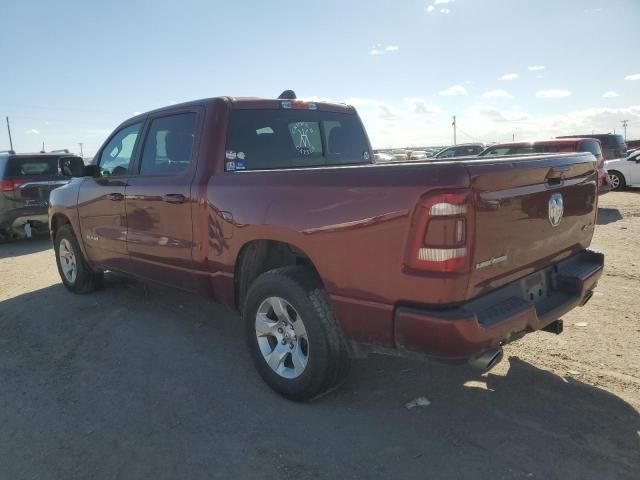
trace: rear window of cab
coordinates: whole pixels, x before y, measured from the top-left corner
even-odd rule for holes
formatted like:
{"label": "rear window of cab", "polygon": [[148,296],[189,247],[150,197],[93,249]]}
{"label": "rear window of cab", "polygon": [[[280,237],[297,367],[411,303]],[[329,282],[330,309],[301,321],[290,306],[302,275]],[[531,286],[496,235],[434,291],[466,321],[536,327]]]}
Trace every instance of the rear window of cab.
{"label": "rear window of cab", "polygon": [[229,171],[313,167],[370,163],[372,158],[363,128],[356,115],[312,110],[285,109],[281,110],[265,109],[231,110],[225,153],[225,170]]}

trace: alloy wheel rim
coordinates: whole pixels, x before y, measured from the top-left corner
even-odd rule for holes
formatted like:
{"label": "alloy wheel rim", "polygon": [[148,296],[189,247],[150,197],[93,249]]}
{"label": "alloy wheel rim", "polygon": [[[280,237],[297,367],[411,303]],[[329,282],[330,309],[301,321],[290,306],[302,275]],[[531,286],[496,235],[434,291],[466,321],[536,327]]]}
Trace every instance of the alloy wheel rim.
{"label": "alloy wheel rim", "polygon": [[617,189],[618,188],[620,184],[620,180],[617,175],[610,175],[609,178],[609,180],[613,189]]}
{"label": "alloy wheel rim", "polygon": [[67,281],[72,284],[75,282],[77,275],[77,266],[76,257],[70,242],[66,239],[62,239],[59,246],[59,256],[61,269]]}
{"label": "alloy wheel rim", "polygon": [[281,297],[268,297],[260,305],[256,313],[255,330],[259,349],[265,361],[270,368],[281,377],[289,379],[298,378],[304,371],[309,361],[309,344],[307,332],[301,317],[291,304]]}

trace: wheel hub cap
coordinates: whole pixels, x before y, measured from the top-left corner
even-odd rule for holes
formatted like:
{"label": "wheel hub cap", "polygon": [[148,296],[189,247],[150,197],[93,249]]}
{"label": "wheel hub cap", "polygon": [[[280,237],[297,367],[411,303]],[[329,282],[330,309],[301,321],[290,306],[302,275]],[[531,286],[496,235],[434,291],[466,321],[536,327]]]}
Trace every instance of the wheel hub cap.
{"label": "wheel hub cap", "polygon": [[62,239],[59,246],[59,259],[62,272],[66,279],[70,283],[74,283],[77,276],[77,266],[76,257],[70,242],[66,239]]}
{"label": "wheel hub cap", "polygon": [[255,325],[256,336],[259,348],[267,365],[280,376],[291,379],[300,376],[305,370],[309,357],[309,345],[307,333],[302,319],[290,303],[280,297],[269,297],[261,303],[256,314]]}

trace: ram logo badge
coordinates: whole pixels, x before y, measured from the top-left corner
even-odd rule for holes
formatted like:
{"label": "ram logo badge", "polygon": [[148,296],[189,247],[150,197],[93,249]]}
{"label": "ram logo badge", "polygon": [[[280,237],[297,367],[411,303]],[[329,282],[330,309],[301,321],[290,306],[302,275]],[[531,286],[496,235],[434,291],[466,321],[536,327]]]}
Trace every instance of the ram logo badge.
{"label": "ram logo badge", "polygon": [[549,200],[548,212],[548,216],[550,224],[554,227],[558,226],[562,219],[564,212],[563,199],[562,194],[556,193],[551,196]]}

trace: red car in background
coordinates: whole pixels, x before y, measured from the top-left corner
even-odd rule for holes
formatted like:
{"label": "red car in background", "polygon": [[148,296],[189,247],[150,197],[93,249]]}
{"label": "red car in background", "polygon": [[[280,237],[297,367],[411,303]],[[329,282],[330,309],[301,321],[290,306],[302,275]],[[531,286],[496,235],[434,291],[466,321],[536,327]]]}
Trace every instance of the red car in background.
{"label": "red car in background", "polygon": [[483,151],[479,156],[493,156],[514,155],[538,153],[559,153],[588,152],[593,154],[597,161],[598,181],[598,190],[599,194],[603,194],[609,191],[608,175],[604,163],[604,158],[602,146],[600,140],[592,138],[564,138],[560,139],[542,141],[495,144]]}

